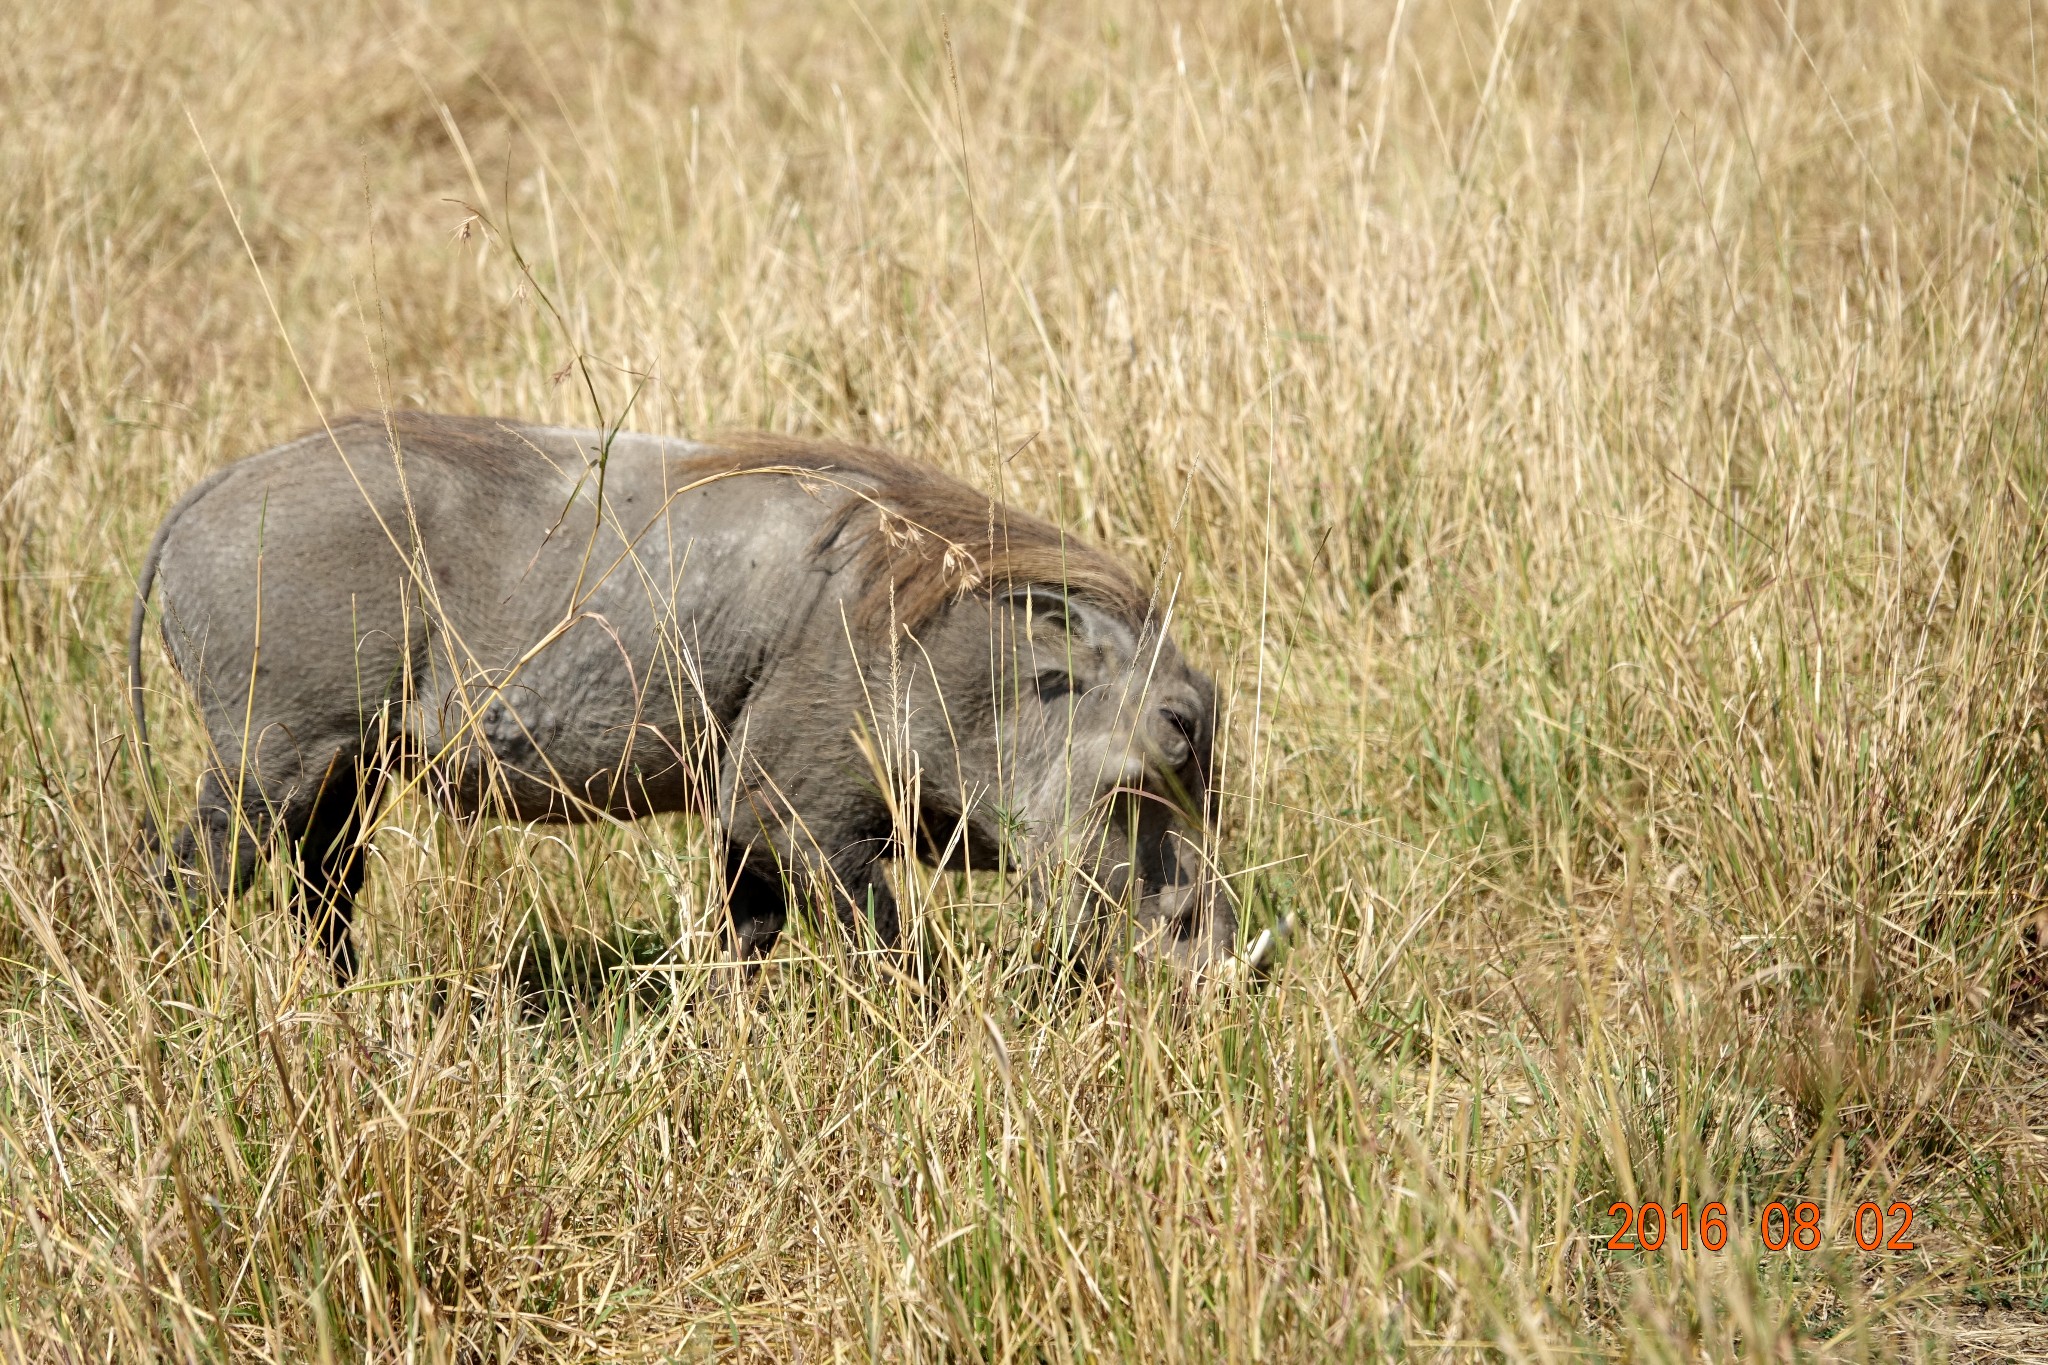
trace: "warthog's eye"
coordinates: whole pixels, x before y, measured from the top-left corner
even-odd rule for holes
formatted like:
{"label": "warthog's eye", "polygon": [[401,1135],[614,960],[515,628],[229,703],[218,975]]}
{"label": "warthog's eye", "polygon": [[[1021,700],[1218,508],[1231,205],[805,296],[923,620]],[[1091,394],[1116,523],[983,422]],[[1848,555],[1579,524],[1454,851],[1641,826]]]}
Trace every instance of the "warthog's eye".
{"label": "warthog's eye", "polygon": [[1077,689],[1072,675],[1063,670],[1049,669],[1040,672],[1036,678],[1036,690],[1041,703],[1049,705],[1063,698],[1071,696]]}

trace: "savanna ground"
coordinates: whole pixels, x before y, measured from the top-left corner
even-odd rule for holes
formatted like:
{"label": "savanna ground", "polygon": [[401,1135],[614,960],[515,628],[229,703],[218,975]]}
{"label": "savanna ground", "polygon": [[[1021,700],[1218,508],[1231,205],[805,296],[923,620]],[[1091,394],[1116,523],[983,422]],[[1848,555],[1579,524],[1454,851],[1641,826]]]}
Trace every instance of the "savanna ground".
{"label": "savanna ground", "polygon": [[[0,13],[0,768],[0,1352],[17,1359],[1353,1359],[1361,1356],[1987,1358],[2048,1351],[2048,749],[2048,400],[2048,127],[2039,0],[1501,0],[936,6],[493,3],[202,6],[89,0]],[[1002,884],[905,873],[909,921],[949,976],[941,1002],[843,977],[820,932],[799,931],[743,1019],[698,1000],[690,971],[593,971],[539,1016],[508,985],[520,945],[677,937],[715,913],[699,825],[475,831],[401,801],[376,835],[359,987],[338,995],[268,885],[163,937],[132,839],[148,797],[127,739],[120,656],[136,561],[158,517],[201,473],[343,409],[390,404],[696,432],[758,426],[874,442],[937,461],[1116,549],[1173,587],[1184,643],[1223,683],[1222,846],[1241,876],[1247,935],[1291,912],[1302,929],[1272,986],[1193,1002],[1140,978],[1061,1003],[1022,989],[1026,911]],[[1725,1250],[1607,1251],[1615,1200],[1728,1205]],[[201,755],[192,711],[151,641],[161,790],[188,805]],[[1912,1203],[1914,1251],[1859,1251],[1848,1224],[1859,1203]],[[1823,1247],[1772,1253],[1755,1228],[1770,1200],[1817,1202]]]}

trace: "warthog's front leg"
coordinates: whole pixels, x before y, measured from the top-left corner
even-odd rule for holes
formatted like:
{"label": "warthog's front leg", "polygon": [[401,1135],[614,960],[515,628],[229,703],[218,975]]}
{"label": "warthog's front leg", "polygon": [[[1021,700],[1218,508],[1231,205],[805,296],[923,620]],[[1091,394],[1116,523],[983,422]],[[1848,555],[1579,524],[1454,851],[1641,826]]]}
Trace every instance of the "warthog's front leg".
{"label": "warthog's front leg", "polygon": [[869,836],[848,842],[827,858],[813,874],[823,894],[830,897],[843,932],[851,946],[893,953],[901,943],[897,902],[883,872],[888,840]]}
{"label": "warthog's front leg", "polygon": [[895,952],[900,938],[897,903],[882,870],[892,844],[870,819],[856,820],[820,815],[807,820],[757,792],[735,804],[725,820],[725,884],[736,946],[743,961],[755,961],[768,955],[786,924],[792,895],[830,909],[852,950]]}
{"label": "warthog's front leg", "polygon": [[884,840],[863,837],[844,844],[836,857],[812,849],[799,851],[757,829],[729,831],[725,863],[725,887],[736,948],[742,960],[752,962],[768,956],[786,925],[791,891],[830,906],[850,948],[896,950],[901,936],[896,900],[882,872]]}
{"label": "warthog's front leg", "polygon": [[721,768],[717,809],[726,842],[726,886],[736,944],[744,961],[766,957],[786,924],[791,894],[829,906],[851,949],[896,951],[900,935],[897,904],[881,868],[894,847],[888,836],[888,810],[874,794],[844,782],[845,762],[813,751],[797,753],[786,736],[774,745],[760,744],[728,754]]}
{"label": "warthog's front leg", "polygon": [[787,922],[787,901],[781,879],[770,870],[748,867],[745,847],[727,844],[725,854],[725,890],[736,952],[741,961],[753,965],[771,952]]}

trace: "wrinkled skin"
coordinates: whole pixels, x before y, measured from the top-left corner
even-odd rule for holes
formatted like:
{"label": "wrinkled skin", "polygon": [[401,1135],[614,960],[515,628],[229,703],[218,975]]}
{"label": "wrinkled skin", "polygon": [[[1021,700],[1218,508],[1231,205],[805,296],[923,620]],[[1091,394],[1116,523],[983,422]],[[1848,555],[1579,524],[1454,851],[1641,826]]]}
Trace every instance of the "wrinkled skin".
{"label": "wrinkled skin", "polygon": [[472,420],[417,418],[396,443],[375,418],[343,423],[231,465],[195,490],[165,519],[141,579],[160,582],[165,641],[197,695],[213,751],[196,810],[170,843],[167,875],[231,892],[248,883],[263,845],[279,840],[298,862],[298,907],[343,981],[355,970],[349,915],[365,874],[364,830],[393,782],[418,780],[458,815],[570,822],[692,809],[713,818],[723,839],[732,934],[743,959],[765,957],[786,924],[792,891],[830,902],[853,948],[898,949],[898,910],[883,869],[902,850],[878,763],[915,776],[917,853],[945,865],[1026,869],[1066,953],[1097,964],[1125,945],[1198,974],[1228,958],[1237,926],[1228,895],[1200,857],[1215,703],[1213,689],[1160,630],[1057,587],[1010,583],[957,597],[892,652],[851,628],[847,612],[862,587],[852,555],[820,535],[853,479],[820,482],[777,471],[707,477],[708,447],[648,436],[616,435],[597,475],[601,432]]}

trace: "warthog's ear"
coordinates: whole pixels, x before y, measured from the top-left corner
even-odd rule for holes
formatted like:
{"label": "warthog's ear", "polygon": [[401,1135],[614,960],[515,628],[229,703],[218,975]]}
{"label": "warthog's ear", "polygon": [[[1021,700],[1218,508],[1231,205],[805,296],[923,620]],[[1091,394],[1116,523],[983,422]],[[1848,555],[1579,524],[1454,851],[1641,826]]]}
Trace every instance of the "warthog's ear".
{"label": "warthog's ear", "polygon": [[1020,677],[1029,677],[1040,700],[1049,704],[1094,684],[1096,646],[1104,629],[1090,606],[1054,586],[1034,585],[1012,589],[999,598],[999,607],[1010,615],[1011,647],[1017,651],[1013,661]]}
{"label": "warthog's ear", "polygon": [[1075,619],[1081,615],[1080,606],[1063,591],[1055,587],[1034,584],[1010,589],[1001,598],[1001,603],[1016,612],[1025,620],[1027,632],[1034,635],[1049,631],[1063,634],[1074,632],[1081,623]]}

